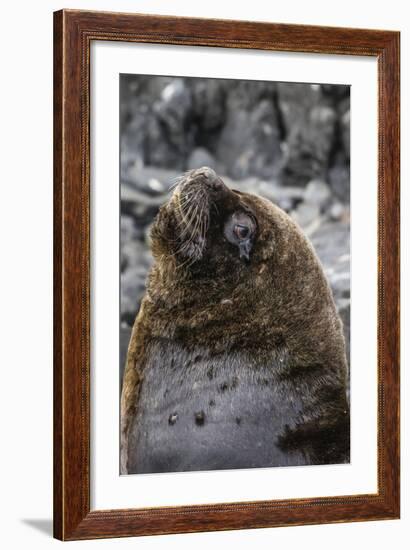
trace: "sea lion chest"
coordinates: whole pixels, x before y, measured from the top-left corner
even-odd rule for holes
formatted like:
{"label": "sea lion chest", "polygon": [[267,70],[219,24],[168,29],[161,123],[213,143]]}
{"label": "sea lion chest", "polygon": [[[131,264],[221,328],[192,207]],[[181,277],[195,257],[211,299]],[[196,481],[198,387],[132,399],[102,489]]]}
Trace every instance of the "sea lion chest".
{"label": "sea lion chest", "polygon": [[238,353],[221,354],[212,357],[202,350],[188,352],[171,342],[158,340],[149,348],[136,408],[129,435],[128,473],[148,473],[298,465],[307,463],[304,456],[299,452],[288,453],[281,450],[278,439],[287,427],[294,426],[302,411],[302,404],[296,392],[289,391],[289,386],[278,378],[274,364],[259,365]]}

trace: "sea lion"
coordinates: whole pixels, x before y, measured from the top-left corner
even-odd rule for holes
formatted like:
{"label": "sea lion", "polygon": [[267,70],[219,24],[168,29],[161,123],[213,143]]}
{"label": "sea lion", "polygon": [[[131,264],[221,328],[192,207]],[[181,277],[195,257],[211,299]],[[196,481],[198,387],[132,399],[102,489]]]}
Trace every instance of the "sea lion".
{"label": "sea lion", "polygon": [[331,291],[313,247],[296,224],[286,213],[266,199],[229,188],[212,169],[204,167],[182,175],[167,203],[162,206],[153,224],[150,235],[154,264],[147,279],[147,288],[131,334],[126,363],[121,400],[121,473],[140,473],[342,463],[349,462],[350,419],[346,393],[347,366],[342,324],[336,310]]}

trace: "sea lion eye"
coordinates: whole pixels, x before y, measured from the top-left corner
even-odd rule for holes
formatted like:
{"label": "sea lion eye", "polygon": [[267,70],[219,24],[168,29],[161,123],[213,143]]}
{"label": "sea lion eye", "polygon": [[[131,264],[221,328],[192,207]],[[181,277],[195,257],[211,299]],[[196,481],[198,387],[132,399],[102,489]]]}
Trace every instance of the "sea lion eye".
{"label": "sea lion eye", "polygon": [[234,244],[237,244],[241,242],[252,238],[256,228],[256,224],[252,217],[243,211],[239,211],[234,213],[225,223],[224,232],[225,236],[228,240]]}
{"label": "sea lion eye", "polygon": [[232,244],[238,247],[239,257],[247,261],[250,261],[250,255],[254,241],[254,236],[256,229],[256,224],[254,219],[249,215],[242,211],[240,211],[235,213],[225,222],[224,233],[225,238]]}
{"label": "sea lion eye", "polygon": [[251,231],[249,226],[241,224],[235,224],[233,228],[233,231],[238,240],[243,240],[249,237]]}

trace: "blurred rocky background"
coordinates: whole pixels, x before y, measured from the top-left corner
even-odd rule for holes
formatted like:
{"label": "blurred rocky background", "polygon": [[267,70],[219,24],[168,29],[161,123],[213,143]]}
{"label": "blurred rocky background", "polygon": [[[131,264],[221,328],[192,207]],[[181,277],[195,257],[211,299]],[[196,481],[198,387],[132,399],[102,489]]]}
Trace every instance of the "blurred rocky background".
{"label": "blurred rocky background", "polygon": [[145,287],[145,279],[152,261],[147,242],[149,227],[161,204],[168,198],[170,186],[181,172],[206,165],[215,169],[230,186],[266,197],[287,211],[301,226],[312,242],[324,267],[344,324],[348,358],[350,353],[350,196],[349,166],[350,162],[350,92],[347,86],[128,75],[120,75],[121,243],[121,362],[123,366],[130,333]]}

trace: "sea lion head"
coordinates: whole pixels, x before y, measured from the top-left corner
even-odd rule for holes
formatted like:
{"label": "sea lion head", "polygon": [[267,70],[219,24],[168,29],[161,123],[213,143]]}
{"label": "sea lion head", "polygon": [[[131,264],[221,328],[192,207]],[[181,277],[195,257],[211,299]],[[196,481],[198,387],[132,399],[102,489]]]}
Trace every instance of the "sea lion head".
{"label": "sea lion head", "polygon": [[268,201],[257,196],[229,188],[219,176],[211,168],[203,167],[185,173],[178,180],[172,195],[166,204],[160,210],[151,229],[151,247],[154,257],[163,262],[167,260],[172,262],[179,268],[189,270],[224,271],[232,273],[232,269],[245,270],[262,262],[266,262],[275,252],[274,243],[279,244],[280,238],[280,225],[284,223],[285,213]]}

